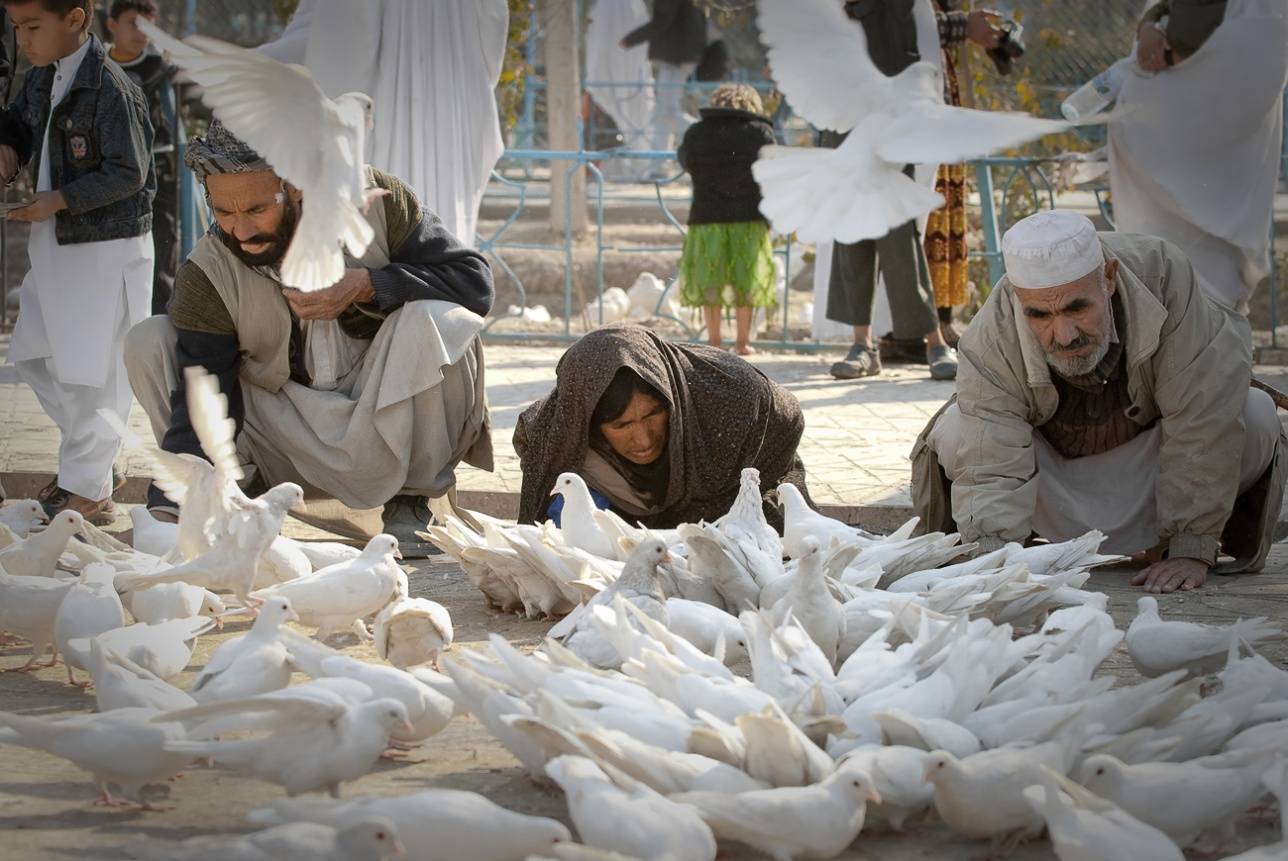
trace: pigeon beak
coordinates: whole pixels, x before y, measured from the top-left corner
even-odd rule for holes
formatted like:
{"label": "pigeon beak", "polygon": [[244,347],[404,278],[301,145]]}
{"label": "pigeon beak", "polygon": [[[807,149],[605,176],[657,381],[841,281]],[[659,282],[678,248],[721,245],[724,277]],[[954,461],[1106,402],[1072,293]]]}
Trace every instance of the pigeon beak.
{"label": "pigeon beak", "polygon": [[404,558],[399,547],[395,547],[393,551],[393,558],[400,560]]}
{"label": "pigeon beak", "polygon": [[287,621],[299,622],[300,618],[297,612],[292,609],[287,617]]}
{"label": "pigeon beak", "polygon": [[409,720],[404,720],[402,726],[403,730],[410,735],[414,734],[415,731],[413,726]]}
{"label": "pigeon beak", "polygon": [[933,783],[933,778],[937,770],[936,766],[932,764],[926,768],[923,774],[923,782],[928,783]]}
{"label": "pigeon beak", "polygon": [[406,852],[404,845],[400,841],[395,840],[391,848],[392,854],[398,856],[404,855]]}
{"label": "pigeon beak", "polygon": [[867,801],[877,804],[882,804],[882,798],[879,792],[873,787],[867,795]]}

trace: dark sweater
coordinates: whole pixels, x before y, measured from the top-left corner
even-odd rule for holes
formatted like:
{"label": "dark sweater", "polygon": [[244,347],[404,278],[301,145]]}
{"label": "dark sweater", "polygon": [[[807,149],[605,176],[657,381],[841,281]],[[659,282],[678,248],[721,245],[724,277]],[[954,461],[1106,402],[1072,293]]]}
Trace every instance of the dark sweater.
{"label": "dark sweater", "polygon": [[654,0],[651,19],[622,38],[626,46],[631,47],[648,41],[648,57],[651,61],[671,63],[677,65],[688,62],[699,62],[706,45],[706,19],[704,13],[690,0]]}
{"label": "dark sweater", "polygon": [[767,119],[757,114],[730,108],[702,108],[700,121],[689,127],[677,152],[679,163],[692,177],[693,195],[688,224],[729,223],[765,220],[759,209],[762,194],[750,170],[762,146],[775,142],[772,126]]}
{"label": "dark sweater", "polygon": [[[353,337],[373,337],[383,318],[409,301],[433,299],[454,302],[482,316],[489,312],[494,298],[492,272],[484,256],[464,246],[444,228],[438,217],[421,209],[414,193],[395,177],[372,170],[376,185],[391,192],[383,198],[390,255],[389,265],[370,271],[375,294],[374,304],[360,309],[354,305],[340,317],[341,327]],[[179,370],[199,364],[218,379],[221,391],[228,396],[229,413],[240,435],[245,414],[239,377],[240,345],[233,319],[205,272],[191,262],[182,265],[175,280],[175,294],[167,310],[178,336],[176,354]],[[171,398],[171,423],[161,443],[162,450],[204,456],[189,417],[183,373]],[[307,386],[310,382],[303,361],[303,340],[298,320],[292,315],[290,363],[292,380]],[[173,505],[155,485],[149,488],[148,507],[169,507]]]}

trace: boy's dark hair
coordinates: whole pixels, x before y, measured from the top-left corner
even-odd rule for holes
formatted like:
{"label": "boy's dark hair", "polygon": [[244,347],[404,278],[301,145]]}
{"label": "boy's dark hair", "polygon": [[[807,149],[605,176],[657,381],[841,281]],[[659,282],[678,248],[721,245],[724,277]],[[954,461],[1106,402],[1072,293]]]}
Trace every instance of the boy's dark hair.
{"label": "boy's dark hair", "polygon": [[113,20],[118,20],[125,12],[133,10],[144,16],[155,17],[159,15],[159,8],[155,0],[114,0],[109,10],[108,17]]}
{"label": "boy's dark hair", "polygon": [[85,20],[82,29],[87,29],[92,25],[94,16],[94,0],[2,0],[4,7],[22,5],[31,2],[38,2],[42,9],[64,18],[76,9],[83,9],[85,13]]}

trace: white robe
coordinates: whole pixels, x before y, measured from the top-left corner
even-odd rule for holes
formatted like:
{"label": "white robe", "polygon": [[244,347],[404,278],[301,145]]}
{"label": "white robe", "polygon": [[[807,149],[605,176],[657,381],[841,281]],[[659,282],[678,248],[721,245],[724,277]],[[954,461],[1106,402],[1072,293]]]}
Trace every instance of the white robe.
{"label": "white robe", "polygon": [[[590,21],[586,34],[585,72],[591,97],[610,116],[622,135],[624,145],[631,149],[646,149],[649,144],[649,126],[654,107],[653,78],[652,67],[647,57],[648,46],[646,42],[629,49],[621,48],[619,42],[623,36],[650,20],[650,14],[644,0],[595,0],[590,12]],[[608,82],[613,82],[614,86],[603,86]]]}
{"label": "white robe", "polygon": [[501,73],[508,28],[508,8],[504,0],[367,0],[359,4],[342,0],[302,0],[281,38],[259,49],[281,61],[306,65],[329,96],[359,90],[374,98],[374,128],[368,146],[368,163],[401,179],[412,188],[424,206],[439,216],[449,231],[468,244],[475,241],[478,211],[491,172],[504,149],[494,91]]}
{"label": "white robe", "polygon": [[1283,120],[1282,96],[1288,74],[1288,5],[1282,0],[1229,0],[1224,21],[1195,54],[1170,69],[1151,76],[1129,74],[1117,99],[1125,117],[1109,127],[1108,149],[1116,230],[1159,236],[1176,244],[1188,255],[1206,295],[1226,307],[1246,315],[1250,293],[1269,272],[1270,220],[1279,165]]}
{"label": "white robe", "polygon": [[[110,411],[123,421],[128,417],[132,398],[122,362],[125,331],[150,314],[153,250],[151,235],[59,246],[55,233],[55,218],[31,225],[28,243],[30,267],[21,287],[19,313],[7,357],[60,430],[58,487],[97,502],[111,494],[111,467],[121,445],[118,436],[96,413],[101,409]],[[57,107],[67,95],[90,45],[88,40],[80,50],[57,62],[50,106]],[[52,190],[48,124],[42,140],[36,191]]]}

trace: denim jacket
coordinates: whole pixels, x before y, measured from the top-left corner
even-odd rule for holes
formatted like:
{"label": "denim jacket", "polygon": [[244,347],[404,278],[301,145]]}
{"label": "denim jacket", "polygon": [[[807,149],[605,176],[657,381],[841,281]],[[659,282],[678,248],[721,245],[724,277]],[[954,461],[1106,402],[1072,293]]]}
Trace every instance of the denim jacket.
{"label": "denim jacket", "polygon": [[[140,236],[151,228],[156,181],[152,155],[153,132],[143,92],[115,62],[110,61],[100,40],[91,34],[92,42],[63,101],[53,111],[49,143],[51,188],[62,192],[68,207],[55,215],[55,234],[59,244],[72,244]],[[21,165],[30,161],[33,178],[39,175],[41,146],[50,109],[54,66],[31,68],[15,101],[0,110],[0,142],[16,149]]]}

